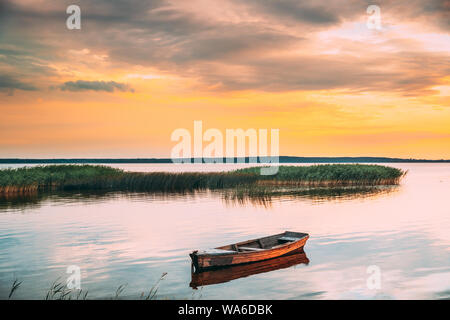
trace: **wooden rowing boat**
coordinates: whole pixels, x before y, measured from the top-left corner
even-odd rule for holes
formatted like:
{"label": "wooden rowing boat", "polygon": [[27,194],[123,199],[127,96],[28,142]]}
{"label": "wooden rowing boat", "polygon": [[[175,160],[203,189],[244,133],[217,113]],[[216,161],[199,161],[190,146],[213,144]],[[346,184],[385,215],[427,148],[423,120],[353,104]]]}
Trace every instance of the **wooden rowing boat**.
{"label": "wooden rowing boat", "polygon": [[191,280],[190,287],[196,289],[199,287],[227,282],[237,279],[254,275],[287,268],[301,264],[308,264],[309,260],[304,252],[302,248],[283,256],[267,260],[244,264],[230,266],[220,267],[209,270],[198,272],[193,272],[191,275]]}
{"label": "wooden rowing boat", "polygon": [[274,235],[242,242],[238,243],[201,251],[197,250],[192,252],[190,256],[192,260],[192,265],[196,272],[203,269],[241,264],[271,259],[285,255],[293,251],[303,248],[310,235],[303,233],[286,231],[286,232]]}

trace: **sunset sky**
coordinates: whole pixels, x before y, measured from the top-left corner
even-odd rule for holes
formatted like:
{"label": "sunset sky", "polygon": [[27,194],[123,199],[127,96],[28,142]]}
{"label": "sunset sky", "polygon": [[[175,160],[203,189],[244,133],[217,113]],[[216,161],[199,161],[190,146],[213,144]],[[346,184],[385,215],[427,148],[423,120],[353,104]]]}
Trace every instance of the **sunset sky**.
{"label": "sunset sky", "polygon": [[[303,156],[379,156],[435,159],[450,158],[450,0],[394,0],[390,1],[332,0],[327,1],[271,0],[0,0],[0,158],[119,157],[169,157],[175,142],[170,141],[171,133],[178,128],[193,130],[194,120],[202,120],[204,129],[280,129],[280,155]],[[81,30],[68,30],[66,7],[76,3],[81,9]],[[366,8],[374,3],[381,8],[381,30],[368,28]]]}

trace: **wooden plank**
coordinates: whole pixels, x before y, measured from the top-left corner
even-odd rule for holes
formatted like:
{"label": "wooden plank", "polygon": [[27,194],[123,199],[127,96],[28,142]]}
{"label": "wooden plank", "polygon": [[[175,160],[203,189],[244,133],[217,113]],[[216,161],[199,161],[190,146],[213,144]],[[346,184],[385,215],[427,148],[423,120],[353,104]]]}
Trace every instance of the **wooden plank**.
{"label": "wooden plank", "polygon": [[265,250],[261,248],[247,247],[241,247],[243,246],[239,247],[240,250],[253,251],[260,251]]}
{"label": "wooden plank", "polygon": [[217,255],[232,254],[236,253],[235,251],[219,249],[208,249],[204,250],[198,251],[197,255]]}
{"label": "wooden plank", "polygon": [[298,238],[292,237],[284,236],[277,239],[283,241],[294,242],[299,240],[302,238]]}
{"label": "wooden plank", "polygon": [[263,248],[264,247],[262,241],[261,243],[261,239],[258,239],[257,241],[260,246],[260,248]]}

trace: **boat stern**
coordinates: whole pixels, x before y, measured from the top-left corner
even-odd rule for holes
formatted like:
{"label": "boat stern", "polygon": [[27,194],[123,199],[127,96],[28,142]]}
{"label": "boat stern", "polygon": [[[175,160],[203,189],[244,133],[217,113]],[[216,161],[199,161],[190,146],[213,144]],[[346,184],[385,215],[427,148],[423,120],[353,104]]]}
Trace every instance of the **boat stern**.
{"label": "boat stern", "polygon": [[198,250],[196,250],[189,254],[189,255],[192,261],[191,266],[191,270],[192,268],[194,272],[195,271],[199,269],[198,260]]}

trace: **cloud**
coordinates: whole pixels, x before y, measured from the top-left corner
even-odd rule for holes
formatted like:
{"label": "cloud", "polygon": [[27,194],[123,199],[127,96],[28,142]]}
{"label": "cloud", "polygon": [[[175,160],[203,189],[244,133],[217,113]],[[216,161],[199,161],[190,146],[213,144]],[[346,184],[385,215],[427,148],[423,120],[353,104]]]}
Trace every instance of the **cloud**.
{"label": "cloud", "polygon": [[[375,2],[370,0],[333,0],[321,1],[299,0],[246,0],[244,2],[250,11],[256,12],[280,22],[296,22],[304,25],[317,26],[328,26],[337,25],[345,21],[350,21],[358,17],[364,16],[369,5],[378,5],[381,9],[382,16],[386,14],[402,20],[414,20],[423,22],[428,26],[433,25],[448,31],[450,28],[450,2],[447,0],[379,0]],[[243,2],[239,0],[232,0],[236,2]]]}
{"label": "cloud", "polygon": [[355,92],[373,91],[398,93],[404,95],[410,95],[428,93],[428,88],[439,84],[441,79],[448,75],[450,70],[450,62],[444,54],[426,54],[406,52],[391,54],[377,54],[364,57],[357,57],[350,55],[295,55],[279,57],[256,57],[248,56],[244,59],[223,64],[221,63],[209,64],[207,68],[203,68],[201,63],[198,70],[194,69],[191,73],[202,76],[203,81],[213,84],[219,84],[218,88],[233,90],[252,89],[276,92],[302,90],[342,89]]}
{"label": "cloud", "polygon": [[32,85],[22,82],[16,79],[9,75],[1,75],[0,73],[0,91],[7,92],[10,94],[13,94],[14,90],[34,91],[38,89]]}
{"label": "cloud", "polygon": [[105,81],[90,81],[78,80],[76,81],[69,81],[59,86],[59,89],[63,91],[70,91],[74,92],[87,91],[97,91],[112,92],[116,91],[127,92],[135,92],[129,85],[112,81],[107,82]]}
{"label": "cloud", "polygon": [[446,0],[405,0],[401,1],[389,0],[383,0],[379,4],[384,12],[391,12],[400,18],[409,19],[423,23],[424,26],[428,27],[431,25],[446,31],[450,31],[450,1]]}
{"label": "cloud", "polygon": [[[323,2],[322,4],[316,1],[292,0],[248,0],[243,3],[249,8],[248,10],[254,11],[267,17],[271,17],[277,20],[282,20],[317,26],[323,25],[323,26],[336,24],[341,22],[343,13],[348,12],[349,2],[346,7],[341,6],[340,10],[336,10],[335,6],[332,1]],[[238,0],[233,0],[237,2]]]}
{"label": "cloud", "polygon": [[[63,64],[64,76],[76,77],[87,68],[100,68],[96,62],[89,64],[86,58],[76,61],[68,59],[67,52],[86,48],[94,55],[98,53],[107,58],[108,68],[119,70],[128,70],[134,67],[148,67],[157,72],[200,80],[203,84],[222,90],[244,90],[251,89],[271,91],[344,89],[352,91],[391,91],[412,94],[426,91],[448,74],[448,52],[433,53],[417,36],[415,30],[394,35],[393,31],[400,24],[407,30],[410,23],[419,21],[439,38],[448,39],[449,9],[448,1],[428,0],[381,0],[377,3],[381,8],[382,20],[388,27],[385,32],[374,34],[365,28],[366,8],[372,1],[350,0],[309,1],[303,0],[230,0],[216,1],[221,5],[211,5],[208,1],[192,0],[188,3],[183,0],[78,0],[82,13],[82,28],[79,33],[65,29],[65,3],[43,0],[46,5],[36,5],[32,0],[23,0],[19,3],[5,2],[1,32],[3,45],[0,45],[0,56],[3,51],[7,58],[3,63],[9,66],[17,79],[36,79],[36,75],[47,75],[47,79],[57,79],[48,75],[55,72],[50,66]],[[132,91],[127,85],[105,82],[79,81],[62,84],[59,89],[67,91]],[[408,44],[411,39],[419,43],[413,50]],[[345,35],[341,32],[344,25],[351,25]],[[363,26],[362,33],[355,25]],[[19,47],[22,51],[11,50]],[[334,51],[338,54],[325,54]]]}

